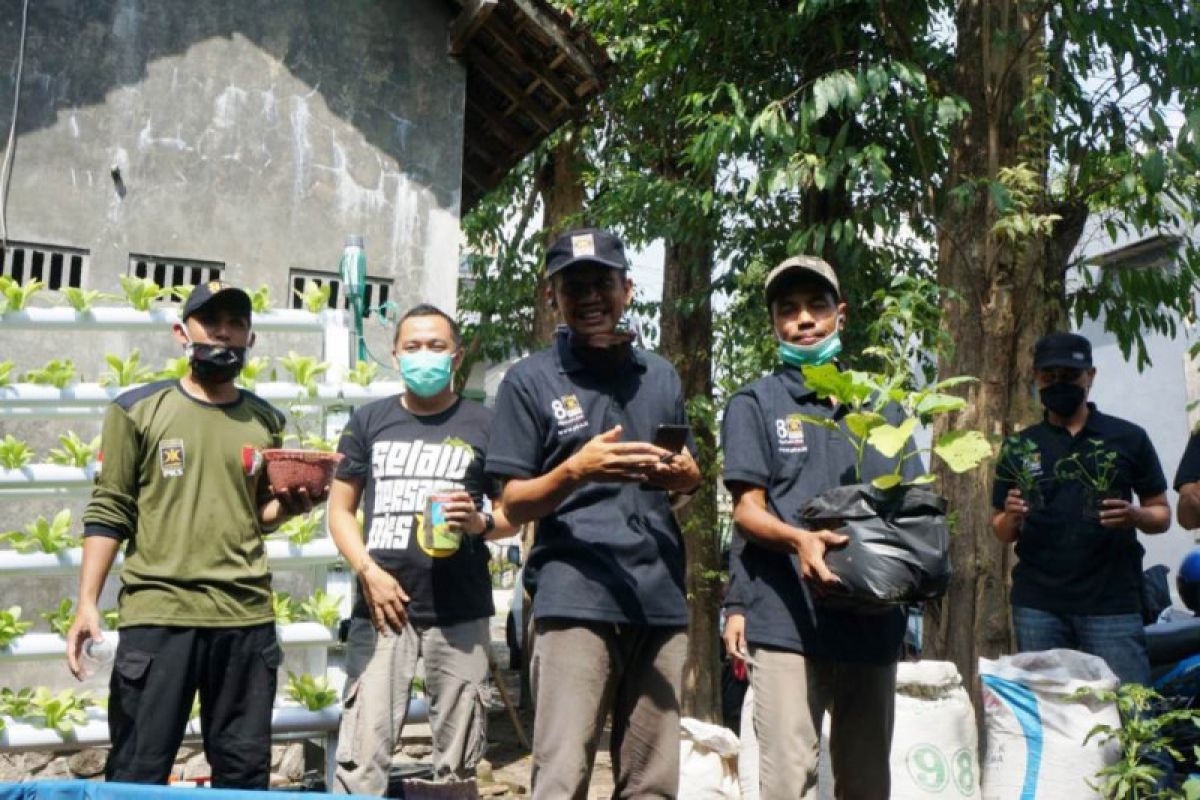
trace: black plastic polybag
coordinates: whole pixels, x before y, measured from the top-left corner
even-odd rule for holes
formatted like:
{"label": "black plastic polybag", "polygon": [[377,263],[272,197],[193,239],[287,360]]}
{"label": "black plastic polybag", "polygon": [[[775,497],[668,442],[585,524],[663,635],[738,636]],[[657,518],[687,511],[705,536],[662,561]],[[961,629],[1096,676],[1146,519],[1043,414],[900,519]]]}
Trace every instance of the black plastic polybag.
{"label": "black plastic polybag", "polygon": [[945,592],[951,575],[949,532],[946,523],[947,502],[943,497],[920,487],[901,487],[883,491],[866,483],[832,488],[813,498],[800,512],[800,524],[809,529],[830,528],[849,537],[847,545],[826,551],[825,560],[831,572],[839,578],[842,585],[820,599],[828,605],[883,608],[938,598]]}

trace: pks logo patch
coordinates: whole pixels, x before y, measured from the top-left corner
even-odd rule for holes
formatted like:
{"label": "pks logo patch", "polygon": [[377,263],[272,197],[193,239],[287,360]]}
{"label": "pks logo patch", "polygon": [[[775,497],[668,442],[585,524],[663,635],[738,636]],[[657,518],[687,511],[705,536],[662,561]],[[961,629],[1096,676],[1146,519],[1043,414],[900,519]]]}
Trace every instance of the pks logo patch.
{"label": "pks logo patch", "polygon": [[802,415],[798,414],[790,414],[783,418],[779,418],[775,422],[776,431],[780,447],[795,450],[805,449],[806,447]]}
{"label": "pks logo patch", "polygon": [[556,399],[551,402],[551,409],[557,423],[559,434],[570,433],[587,427],[587,421],[582,407],[575,394],[566,394]]}
{"label": "pks logo patch", "polygon": [[1024,457],[1023,463],[1024,469],[1032,475],[1041,475],[1043,470],[1040,452],[1036,451]]}
{"label": "pks logo patch", "polygon": [[244,445],[240,454],[244,473],[248,478],[257,475],[261,470],[263,463],[262,453],[259,449],[249,445]]}
{"label": "pks logo patch", "polygon": [[572,236],[571,241],[573,257],[590,256],[595,256],[595,245],[594,236],[589,233]]}
{"label": "pks logo patch", "polygon": [[160,469],[163,477],[180,477],[184,474],[185,464],[185,452],[183,440],[179,439],[161,440],[159,447],[159,455]]}

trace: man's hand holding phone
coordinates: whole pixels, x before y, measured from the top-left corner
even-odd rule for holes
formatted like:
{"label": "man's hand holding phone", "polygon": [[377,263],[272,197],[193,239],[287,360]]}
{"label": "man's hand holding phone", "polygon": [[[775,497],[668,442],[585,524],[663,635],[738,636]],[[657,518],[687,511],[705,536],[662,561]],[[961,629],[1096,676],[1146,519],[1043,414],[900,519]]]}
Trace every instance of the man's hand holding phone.
{"label": "man's hand holding phone", "polygon": [[647,473],[647,483],[653,487],[673,492],[690,492],[698,485],[700,478],[699,468],[686,447],[691,430],[689,425],[663,424],[658,426],[652,444],[665,451],[658,463],[651,466]]}

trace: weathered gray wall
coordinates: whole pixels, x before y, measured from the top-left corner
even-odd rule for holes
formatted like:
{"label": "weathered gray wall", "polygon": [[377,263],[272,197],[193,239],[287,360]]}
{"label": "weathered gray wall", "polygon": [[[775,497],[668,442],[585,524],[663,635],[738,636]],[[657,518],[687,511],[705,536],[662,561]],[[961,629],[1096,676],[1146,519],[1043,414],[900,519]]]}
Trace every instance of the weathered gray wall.
{"label": "weathered gray wall", "polygon": [[[332,269],[346,233],[365,234],[371,273],[394,277],[401,302],[423,299],[454,307],[465,71],[445,53],[449,6],[440,0],[38,0],[31,5],[8,219],[11,238],[81,246],[92,250],[91,287],[114,290],[131,252],[222,261],[234,282],[270,284],[274,297],[283,298],[288,268]],[[21,4],[0,4],[0,119],[6,128],[11,112]],[[111,164],[120,166],[126,189],[123,198],[108,174]]]}
{"label": "weathered gray wall", "polygon": [[[370,274],[394,279],[396,303],[434,302],[451,312],[455,305],[465,70],[445,53],[449,4],[434,0],[32,0],[7,219],[10,239],[87,248],[92,256],[84,287],[118,293],[130,252],[225,262],[228,280],[250,286],[268,283],[276,305],[286,305],[289,268],[334,270],[346,233],[365,235]],[[144,365],[159,369],[165,357],[181,354],[164,331],[160,334],[0,332],[0,359],[12,358],[19,374],[52,358],[71,357],[88,381],[104,372],[103,354],[142,349]],[[20,1],[0,1],[0,131],[9,128],[20,23]],[[75,580],[11,579],[0,590],[0,607],[21,604],[28,619],[75,592]],[[59,434],[71,428],[87,438],[99,432],[99,419],[13,423],[0,420],[0,435],[12,433],[36,446],[41,462]],[[40,501],[0,500],[0,531],[21,525],[69,506],[78,520],[85,498]],[[254,355],[278,356],[292,349],[320,356],[321,336],[261,333]],[[0,668],[0,685],[67,682],[65,667],[46,664]],[[377,354],[387,354],[387,333],[372,322],[369,340]],[[306,594],[299,576],[279,576],[281,588]],[[122,169],[123,194],[108,175],[113,163]],[[112,580],[102,604],[115,605]]]}

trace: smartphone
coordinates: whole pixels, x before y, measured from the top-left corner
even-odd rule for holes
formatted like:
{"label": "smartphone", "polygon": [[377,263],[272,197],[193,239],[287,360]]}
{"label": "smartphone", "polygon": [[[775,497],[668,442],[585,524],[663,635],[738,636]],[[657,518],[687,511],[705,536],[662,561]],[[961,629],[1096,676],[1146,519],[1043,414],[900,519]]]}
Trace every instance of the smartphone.
{"label": "smartphone", "polygon": [[690,425],[670,424],[660,424],[657,428],[652,441],[654,445],[670,451],[674,454],[682,452],[691,431]]}

